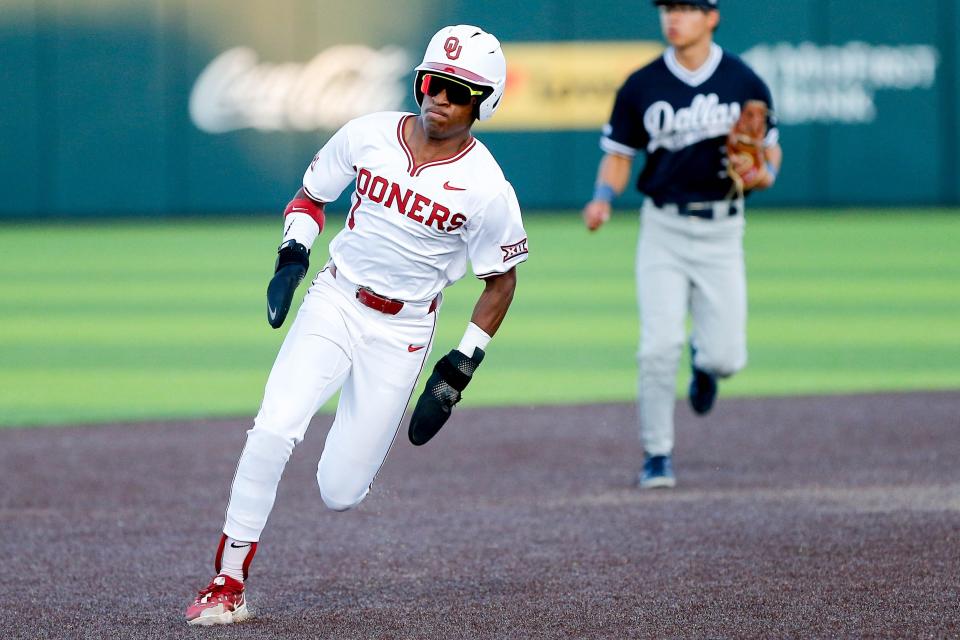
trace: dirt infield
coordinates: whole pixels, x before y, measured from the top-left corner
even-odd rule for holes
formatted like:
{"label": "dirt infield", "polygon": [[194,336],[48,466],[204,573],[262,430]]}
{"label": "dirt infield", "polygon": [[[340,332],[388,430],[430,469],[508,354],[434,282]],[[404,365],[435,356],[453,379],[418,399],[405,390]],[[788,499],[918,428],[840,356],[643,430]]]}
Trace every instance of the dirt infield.
{"label": "dirt infield", "polygon": [[818,398],[723,400],[710,420],[696,419],[683,407],[678,414],[677,490],[643,494],[631,486],[641,452],[633,431],[634,409],[630,405],[461,411],[435,441],[418,450],[399,438],[369,498],[353,512],[338,514],[324,509],[313,479],[329,418],[318,418],[289,464],[247,585],[255,620],[231,628],[191,629],[180,618],[191,595],[208,581],[230,481],[249,420],[0,431],[0,638],[584,638],[959,637],[960,625],[960,392]]}

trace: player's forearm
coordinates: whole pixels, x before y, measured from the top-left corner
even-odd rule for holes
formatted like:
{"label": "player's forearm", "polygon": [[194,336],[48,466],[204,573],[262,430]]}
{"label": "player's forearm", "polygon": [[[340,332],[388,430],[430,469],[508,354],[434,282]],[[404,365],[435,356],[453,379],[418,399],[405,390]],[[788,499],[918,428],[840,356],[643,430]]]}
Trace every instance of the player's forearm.
{"label": "player's forearm", "polygon": [[610,218],[613,200],[624,191],[630,176],[633,158],[615,153],[606,153],[600,163],[594,193],[584,209],[583,214],[584,221],[589,231],[596,231]]}
{"label": "player's forearm", "polygon": [[598,171],[596,185],[607,185],[614,191],[615,195],[621,194],[625,189],[629,180],[632,164],[632,158],[616,154],[608,153],[602,158]]}
{"label": "player's forearm", "polygon": [[485,287],[476,304],[470,321],[491,337],[495,334],[505,317],[513,299],[516,286],[516,269],[512,269],[501,275],[493,276],[485,279]]}
{"label": "player's forearm", "polygon": [[764,159],[767,165],[767,170],[763,179],[753,188],[756,190],[762,190],[767,189],[773,186],[779,173],[782,162],[783,154],[782,149],[779,144],[776,144],[764,150]]}
{"label": "player's forearm", "polygon": [[770,165],[772,165],[776,173],[779,173],[782,164],[783,156],[782,147],[778,144],[776,144],[764,150],[764,154],[767,161]]}

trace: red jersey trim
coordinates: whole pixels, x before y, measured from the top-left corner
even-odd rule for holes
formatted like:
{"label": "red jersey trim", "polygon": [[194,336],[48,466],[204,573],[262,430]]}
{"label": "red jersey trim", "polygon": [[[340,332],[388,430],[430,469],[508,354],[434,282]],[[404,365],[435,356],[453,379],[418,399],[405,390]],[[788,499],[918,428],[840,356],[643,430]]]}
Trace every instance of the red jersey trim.
{"label": "red jersey trim", "polygon": [[436,166],[453,163],[461,159],[476,146],[476,139],[471,136],[470,141],[466,147],[456,154],[448,158],[441,159],[418,165],[416,164],[411,150],[404,139],[403,132],[404,126],[408,119],[415,116],[409,115],[404,115],[400,120],[398,124],[397,131],[398,140],[408,160],[407,172],[412,177],[419,176],[425,169]]}
{"label": "red jersey trim", "polygon": [[412,175],[412,169],[414,162],[412,153],[406,143],[403,135],[403,131],[405,124],[409,118],[414,117],[410,115],[403,115],[398,122],[397,133],[398,141],[408,160],[407,170],[406,171]]}
{"label": "red jersey trim", "polygon": [[352,230],[355,226],[355,213],[359,207],[362,201],[362,199],[359,193],[355,193],[356,201],[350,210],[348,216],[348,227]]}

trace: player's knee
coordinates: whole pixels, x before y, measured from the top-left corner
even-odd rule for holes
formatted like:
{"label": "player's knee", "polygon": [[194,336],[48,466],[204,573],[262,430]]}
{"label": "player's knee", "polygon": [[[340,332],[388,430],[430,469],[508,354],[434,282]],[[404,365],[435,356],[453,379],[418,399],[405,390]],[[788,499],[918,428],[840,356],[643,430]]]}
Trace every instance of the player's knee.
{"label": "player's knee", "polygon": [[297,442],[295,438],[273,431],[260,425],[258,425],[247,431],[247,447],[261,455],[273,455],[283,458],[284,461],[289,458]]}
{"label": "player's knee", "polygon": [[270,411],[262,410],[256,417],[254,422],[255,428],[270,432],[282,437],[291,439],[296,444],[302,441],[306,428],[309,423],[309,418],[302,415],[295,415],[286,411]]}
{"label": "player's knee", "polygon": [[269,403],[265,400],[254,420],[254,431],[267,432],[283,439],[288,440],[295,445],[302,441],[303,435],[309,422],[309,417],[280,406],[276,403]]}
{"label": "player's knee", "polygon": [[747,360],[746,355],[741,352],[731,351],[717,353],[707,357],[700,357],[698,354],[697,363],[698,368],[705,370],[720,378],[726,378],[732,376],[744,368]]}
{"label": "player's knee", "polygon": [[365,484],[346,482],[341,478],[332,477],[325,473],[322,465],[318,469],[317,480],[323,502],[330,509],[336,511],[344,511],[354,508],[362,502],[369,490],[369,484]]}
{"label": "player's knee", "polygon": [[681,356],[684,345],[683,339],[678,340],[662,341],[655,343],[643,343],[638,354],[638,358],[641,368],[649,370],[671,369],[675,367]]}
{"label": "player's knee", "polygon": [[349,510],[359,505],[363,500],[367,492],[366,490],[359,493],[321,487],[321,497],[325,505],[331,510],[340,512]]}
{"label": "player's knee", "polygon": [[321,496],[326,507],[334,511],[341,512],[346,511],[356,506],[360,501],[350,502],[342,502],[331,496],[326,492],[321,491]]}

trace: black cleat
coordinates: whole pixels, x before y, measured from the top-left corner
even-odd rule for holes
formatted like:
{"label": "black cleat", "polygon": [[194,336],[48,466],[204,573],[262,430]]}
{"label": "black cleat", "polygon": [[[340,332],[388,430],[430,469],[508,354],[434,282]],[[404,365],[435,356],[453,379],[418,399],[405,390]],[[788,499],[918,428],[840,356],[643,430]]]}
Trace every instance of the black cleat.
{"label": "black cleat", "polygon": [[689,402],[692,409],[697,415],[705,415],[711,411],[715,402],[718,388],[716,376],[699,369],[694,366],[692,369],[692,375],[688,391]]}
{"label": "black cleat", "polygon": [[696,367],[695,363],[696,349],[691,341],[690,348],[690,359],[692,374],[688,390],[688,397],[691,408],[698,415],[705,415],[711,411],[715,402],[718,388],[716,376]]}

